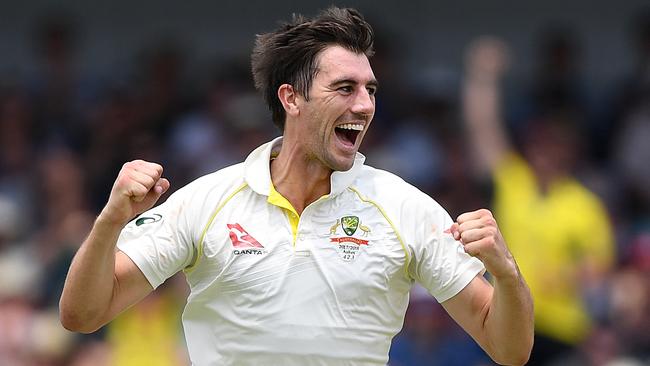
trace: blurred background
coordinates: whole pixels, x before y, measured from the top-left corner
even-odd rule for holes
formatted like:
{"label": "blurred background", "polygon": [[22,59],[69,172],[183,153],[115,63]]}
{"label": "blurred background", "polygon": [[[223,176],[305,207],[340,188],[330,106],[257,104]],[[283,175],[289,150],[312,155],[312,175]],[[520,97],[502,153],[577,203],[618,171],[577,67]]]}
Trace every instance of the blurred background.
{"label": "blurred background", "polygon": [[[374,0],[337,3],[358,8],[377,31],[376,52],[371,62],[380,83],[375,120],[361,150],[371,165],[394,172],[432,196],[454,216],[483,206],[493,209],[535,295],[538,343],[532,365],[650,365],[650,56],[650,6],[646,0],[604,1],[427,1],[395,2]],[[278,135],[261,97],[254,91],[248,58],[256,35],[271,30],[294,12],[311,16],[331,3],[318,1],[197,1],[190,4],[167,0],[93,2],[36,0],[1,4],[0,11],[0,323],[0,365],[188,365],[180,320],[187,289],[183,277],[174,277],[150,297],[92,336],[68,333],[58,323],[58,300],[70,261],[108,197],[115,176],[124,162],[138,158],[162,163],[173,190],[206,173],[243,160],[252,149]],[[450,319],[425,290],[415,286],[403,331],[394,339],[390,365],[491,365],[489,359]]]}

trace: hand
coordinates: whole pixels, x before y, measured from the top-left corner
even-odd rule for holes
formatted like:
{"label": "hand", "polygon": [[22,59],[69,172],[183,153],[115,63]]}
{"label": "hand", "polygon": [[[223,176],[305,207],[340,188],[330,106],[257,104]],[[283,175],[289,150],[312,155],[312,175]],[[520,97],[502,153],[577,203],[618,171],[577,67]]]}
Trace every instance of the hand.
{"label": "hand", "polygon": [[496,278],[504,278],[508,276],[517,276],[518,272],[516,264],[499,230],[495,219],[490,211],[486,209],[482,209],[475,211],[461,214],[449,230],[453,237],[461,242],[466,252],[470,255],[476,257],[482,261],[489,272]]}
{"label": "hand", "polygon": [[508,69],[510,58],[510,52],[506,43],[500,39],[495,37],[484,36],[473,41],[469,46],[466,52],[465,61],[467,74],[472,77],[482,78],[497,79],[501,77]]}
{"label": "hand", "polygon": [[124,164],[118,175],[112,188],[108,202],[100,215],[105,220],[111,223],[123,226],[137,215],[151,208],[164,193],[169,189],[170,185],[169,180],[162,178],[163,168],[161,165],[140,160],[136,160]]}

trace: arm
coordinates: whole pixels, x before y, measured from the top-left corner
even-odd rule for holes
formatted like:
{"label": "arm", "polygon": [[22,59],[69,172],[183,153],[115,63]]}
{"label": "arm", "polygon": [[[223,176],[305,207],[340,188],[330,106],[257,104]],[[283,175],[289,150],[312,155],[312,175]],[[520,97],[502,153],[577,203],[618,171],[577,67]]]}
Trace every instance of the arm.
{"label": "arm", "polygon": [[507,66],[507,50],[505,44],[498,40],[489,38],[482,38],[471,45],[468,51],[466,63],[465,77],[463,82],[462,99],[463,116],[470,142],[474,149],[474,154],[479,172],[488,174],[494,170],[503,157],[510,149],[509,143],[504,130],[501,112],[501,96],[499,92],[499,82]]}
{"label": "arm", "polygon": [[494,289],[482,276],[477,276],[459,293],[442,304],[455,321],[465,329],[495,361],[502,364],[521,365],[525,364],[529,358],[533,343],[534,322],[533,317],[533,302],[528,288],[498,229],[496,222],[489,210],[479,210],[473,212],[462,214],[452,226],[450,230],[455,239],[462,243],[467,253],[480,259],[494,278]]}
{"label": "arm", "polygon": [[152,291],[152,287],[137,266],[124,254],[116,250],[116,244],[121,230],[132,218],[152,207],[159,198],[169,187],[169,182],[162,176],[162,167],[157,164],[140,161],[134,161],[125,164],[119,174],[112,189],[108,202],[97,219],[88,237],[81,246],[72,262],[64,287],[60,302],[60,319],[63,326],[71,331],[93,332],[105,324],[131,305],[140,300]]}

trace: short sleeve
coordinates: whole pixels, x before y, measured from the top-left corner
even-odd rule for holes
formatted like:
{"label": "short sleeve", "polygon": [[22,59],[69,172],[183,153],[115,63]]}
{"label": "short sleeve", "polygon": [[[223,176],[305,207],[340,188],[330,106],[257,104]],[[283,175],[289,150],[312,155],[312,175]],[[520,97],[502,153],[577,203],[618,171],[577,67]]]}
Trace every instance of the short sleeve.
{"label": "short sleeve", "polygon": [[195,253],[190,224],[188,217],[186,199],[188,189],[184,188],[172,194],[166,202],[143,213],[138,217],[127,224],[120,234],[117,244],[118,249],[123,252],[135,263],[145,276],[154,289],[160,286],[165,280],[186,267],[192,262]]}
{"label": "short sleeve", "polygon": [[485,268],[482,262],[466,253],[460,243],[454,239],[448,231],[453,222],[447,212],[433,200],[426,196],[427,200],[419,200],[419,208],[408,212],[419,216],[411,219],[418,223],[412,243],[410,244],[413,255],[409,270],[411,276],[434,296],[438,302],[444,302],[457,294],[464,288],[478,275],[484,272]]}

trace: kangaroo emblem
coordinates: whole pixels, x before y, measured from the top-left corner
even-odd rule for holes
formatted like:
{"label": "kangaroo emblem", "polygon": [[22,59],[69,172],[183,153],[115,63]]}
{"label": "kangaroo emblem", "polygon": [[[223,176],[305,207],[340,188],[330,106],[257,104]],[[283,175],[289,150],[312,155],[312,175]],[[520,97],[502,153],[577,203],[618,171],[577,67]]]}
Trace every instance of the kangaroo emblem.
{"label": "kangaroo emblem", "polygon": [[330,227],[330,235],[335,235],[337,230],[340,225],[340,221],[341,220],[337,219],[335,224]]}
{"label": "kangaroo emblem", "polygon": [[363,233],[362,236],[367,237],[371,230],[370,229],[370,228],[364,225],[359,225],[359,229],[364,232]]}

